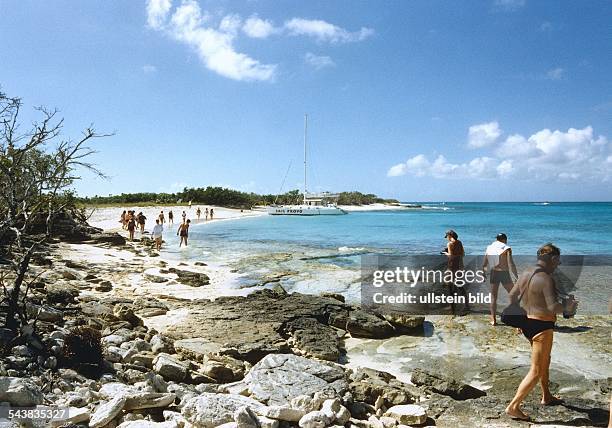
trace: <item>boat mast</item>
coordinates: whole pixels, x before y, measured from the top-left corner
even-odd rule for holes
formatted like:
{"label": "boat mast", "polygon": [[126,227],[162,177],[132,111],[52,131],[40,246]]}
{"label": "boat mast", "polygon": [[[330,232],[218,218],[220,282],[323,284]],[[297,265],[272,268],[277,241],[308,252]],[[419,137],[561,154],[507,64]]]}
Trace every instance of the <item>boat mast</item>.
{"label": "boat mast", "polygon": [[308,116],[309,115],[305,114],[304,123],[304,190],[303,201],[304,205],[306,205],[307,183],[307,130]]}

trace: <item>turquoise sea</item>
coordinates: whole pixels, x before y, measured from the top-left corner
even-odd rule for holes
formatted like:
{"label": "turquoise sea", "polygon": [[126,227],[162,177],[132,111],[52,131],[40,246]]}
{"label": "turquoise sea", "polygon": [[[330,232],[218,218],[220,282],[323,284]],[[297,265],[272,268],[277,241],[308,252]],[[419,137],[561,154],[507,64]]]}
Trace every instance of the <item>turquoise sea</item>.
{"label": "turquoise sea", "polygon": [[[506,233],[515,255],[533,255],[541,244],[552,242],[561,248],[563,254],[586,255],[612,255],[612,203],[423,203],[423,209],[353,212],[343,216],[294,217],[290,216],[264,216],[192,225],[189,248],[177,252],[175,256],[185,259],[202,259],[214,264],[227,266],[239,275],[233,287],[249,287],[274,274],[288,273],[281,282],[284,288],[294,291],[316,293],[331,291],[343,293],[348,299],[358,301],[360,260],[362,254],[438,254],[446,244],[444,237],[445,231],[452,228],[459,234],[467,254],[482,254],[498,233]],[[606,265],[589,281],[589,300],[594,299],[606,303],[609,297],[609,286],[603,282],[612,268]]]}

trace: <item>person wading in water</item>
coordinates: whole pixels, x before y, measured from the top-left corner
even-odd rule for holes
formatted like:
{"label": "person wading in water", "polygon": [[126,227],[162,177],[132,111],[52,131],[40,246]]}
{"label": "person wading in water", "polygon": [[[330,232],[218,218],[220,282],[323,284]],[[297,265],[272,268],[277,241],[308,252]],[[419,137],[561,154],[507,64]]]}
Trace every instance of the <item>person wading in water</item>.
{"label": "person wading in water", "polygon": [[186,222],[182,223],[179,227],[178,231],[177,232],[177,236],[180,236],[180,242],[179,246],[180,248],[184,242],[185,246],[189,245],[188,244],[188,232],[190,224],[190,220],[186,220]]}

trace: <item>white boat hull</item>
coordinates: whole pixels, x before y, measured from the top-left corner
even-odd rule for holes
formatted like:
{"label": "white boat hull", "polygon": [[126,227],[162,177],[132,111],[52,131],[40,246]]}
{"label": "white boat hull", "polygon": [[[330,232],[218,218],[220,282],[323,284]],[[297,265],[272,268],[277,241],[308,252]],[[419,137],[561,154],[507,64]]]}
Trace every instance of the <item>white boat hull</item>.
{"label": "white boat hull", "polygon": [[271,206],[267,208],[268,215],[284,215],[303,216],[326,215],[343,215],[348,213],[334,205],[326,206],[295,205],[286,205],[282,206]]}

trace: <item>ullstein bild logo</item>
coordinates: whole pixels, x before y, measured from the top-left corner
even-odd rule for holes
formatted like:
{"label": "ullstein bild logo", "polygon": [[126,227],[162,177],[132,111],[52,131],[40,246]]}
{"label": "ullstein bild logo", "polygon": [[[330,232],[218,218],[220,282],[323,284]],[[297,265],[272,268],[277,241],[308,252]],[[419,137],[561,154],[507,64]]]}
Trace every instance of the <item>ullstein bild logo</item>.
{"label": "ullstein bild logo", "polygon": [[[483,255],[465,256],[461,267],[452,270],[448,269],[448,257],[441,255],[384,256],[363,255],[361,261],[361,303],[365,307],[381,311],[397,311],[411,314],[428,315],[438,315],[455,313],[456,309],[469,307],[472,313],[487,313],[492,297],[490,292],[491,286],[490,272],[483,270]],[[579,256],[567,255],[562,257],[562,265],[552,274],[560,301],[574,294],[581,300],[580,312],[584,314],[607,314],[609,296],[597,296],[598,291],[612,280],[612,256]],[[535,256],[514,256],[519,275],[524,270],[535,265],[536,261]],[[498,304],[502,307],[508,304],[507,293],[500,290]],[[509,275],[511,283],[515,283],[517,278]]]}

